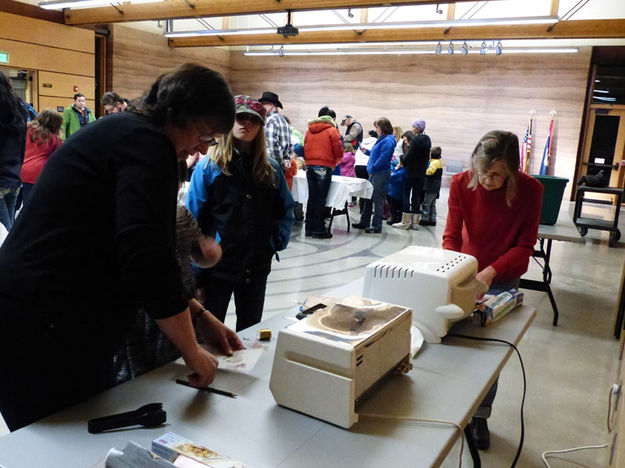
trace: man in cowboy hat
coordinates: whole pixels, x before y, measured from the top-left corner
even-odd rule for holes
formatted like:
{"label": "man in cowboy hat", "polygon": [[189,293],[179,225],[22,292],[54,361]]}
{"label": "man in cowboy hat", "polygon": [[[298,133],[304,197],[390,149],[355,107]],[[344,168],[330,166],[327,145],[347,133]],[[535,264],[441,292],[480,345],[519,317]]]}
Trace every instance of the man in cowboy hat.
{"label": "man in cowboy hat", "polygon": [[266,144],[268,156],[272,157],[284,168],[290,167],[293,148],[292,147],[290,133],[290,127],[283,116],[278,112],[278,108],[282,109],[283,107],[276,93],[265,91],[259,101],[263,104],[266,110],[265,132]]}

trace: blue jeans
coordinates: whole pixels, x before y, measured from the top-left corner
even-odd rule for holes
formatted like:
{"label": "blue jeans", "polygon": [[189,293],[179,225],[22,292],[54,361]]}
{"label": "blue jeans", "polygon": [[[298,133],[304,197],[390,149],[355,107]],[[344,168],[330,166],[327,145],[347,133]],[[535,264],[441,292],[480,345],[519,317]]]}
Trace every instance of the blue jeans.
{"label": "blue jeans", "polygon": [[25,206],[27,202],[30,195],[31,191],[34,186],[34,184],[27,183],[23,183],[21,192],[21,196],[22,206]]}
{"label": "blue jeans", "polygon": [[[361,216],[360,223],[366,227],[370,225],[373,229],[382,231],[382,221],[384,205],[388,191],[388,186],[390,179],[390,170],[373,174],[370,175],[369,180],[373,186],[372,198],[369,200],[365,200],[364,207]],[[372,212],[372,207],[374,211],[373,216],[373,220],[371,220]]]}
{"label": "blue jeans", "polygon": [[[497,379],[489,390],[486,396],[480,404],[479,408],[475,413],[473,417],[482,418],[487,418],[491,415],[492,407],[496,394],[498,385],[498,376]],[[492,283],[488,291],[488,294],[497,295],[510,289],[518,289],[520,284],[520,279],[519,279],[504,283]]]}
{"label": "blue jeans", "polygon": [[420,204],[421,206],[421,198],[424,181],[424,176],[418,177],[406,177],[404,181],[402,197],[403,213],[412,213],[416,214],[421,213]]}
{"label": "blue jeans", "polygon": [[15,217],[15,212],[17,197],[20,189],[20,185],[0,186],[0,221],[9,232],[13,224]]}
{"label": "blue jeans", "polygon": [[305,229],[306,234],[323,234],[326,230],[324,220],[325,205],[331,182],[332,172],[332,168],[323,166],[307,166],[306,173],[309,194],[308,199],[306,212]]}
{"label": "blue jeans", "polygon": [[436,209],[436,201],[438,194],[435,192],[426,192],[422,206],[422,215],[421,219],[425,221],[429,221],[436,222],[436,218],[437,214]]}

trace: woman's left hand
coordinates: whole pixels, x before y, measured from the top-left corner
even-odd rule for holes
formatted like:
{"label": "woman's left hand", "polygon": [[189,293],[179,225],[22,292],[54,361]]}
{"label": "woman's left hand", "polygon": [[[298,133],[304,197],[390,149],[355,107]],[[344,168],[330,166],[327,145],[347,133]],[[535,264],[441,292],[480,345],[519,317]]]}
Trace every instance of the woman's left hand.
{"label": "woman's left hand", "polygon": [[203,268],[208,268],[212,267],[218,263],[222,256],[222,250],[220,244],[212,237],[201,235],[198,241],[201,254],[201,258],[194,258],[197,264]]}
{"label": "woman's left hand", "polygon": [[[476,279],[484,283],[490,288],[493,281],[497,274],[497,272],[492,266],[488,266],[482,270],[476,275]],[[476,298],[480,299],[484,296],[484,292]]]}
{"label": "woman's left hand", "polygon": [[208,311],[203,311],[199,317],[198,324],[205,341],[216,345],[227,355],[232,355],[234,351],[244,349],[244,347],[241,341],[234,331],[229,328]]}

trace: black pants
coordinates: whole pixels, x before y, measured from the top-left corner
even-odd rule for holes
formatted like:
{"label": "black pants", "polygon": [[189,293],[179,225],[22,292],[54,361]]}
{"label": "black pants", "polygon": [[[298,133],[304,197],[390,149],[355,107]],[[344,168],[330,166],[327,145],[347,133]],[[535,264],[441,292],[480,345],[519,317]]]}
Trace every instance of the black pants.
{"label": "black pants", "polygon": [[421,213],[422,192],[424,180],[424,176],[415,177],[409,176],[404,180],[402,203],[402,209],[404,213],[412,213],[417,214]]}
{"label": "black pants", "polygon": [[236,331],[242,330],[256,324],[261,321],[264,304],[267,276],[249,278],[241,282],[219,279],[210,278],[203,282],[205,294],[204,307],[224,323],[229,302],[234,293],[235,308],[237,318],[236,327]]}
{"label": "black pants", "polygon": [[389,203],[390,217],[390,224],[399,223],[402,219],[402,205],[401,201],[394,198],[387,194],[387,199]]}
{"label": "black pants", "polygon": [[[62,312],[56,317],[43,317],[40,309],[0,298],[0,411],[9,429],[13,431],[86,399],[113,386],[112,355],[117,344],[109,345],[106,340],[107,330],[102,330],[102,335],[97,336],[97,327],[89,328],[90,311],[85,311],[83,324],[74,321],[63,323]],[[109,336],[111,341],[117,343],[116,337]]]}

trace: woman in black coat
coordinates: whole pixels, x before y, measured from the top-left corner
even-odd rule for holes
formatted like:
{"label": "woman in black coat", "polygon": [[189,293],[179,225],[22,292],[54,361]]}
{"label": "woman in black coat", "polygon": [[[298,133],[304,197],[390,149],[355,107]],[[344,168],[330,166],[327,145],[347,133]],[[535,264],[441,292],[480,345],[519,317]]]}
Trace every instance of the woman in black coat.
{"label": "woman in black coat", "polygon": [[10,83],[4,74],[0,71],[0,221],[8,231],[12,228],[15,216],[16,201],[21,187],[21,180],[20,173],[24,157],[26,141],[26,125],[27,115],[18,97],[14,94]]}
{"label": "woman in black coat", "polygon": [[404,184],[402,203],[402,219],[401,223],[393,224],[393,227],[403,229],[416,229],[416,225],[418,224],[421,211],[421,204],[422,190],[431,149],[431,140],[424,132],[426,124],[425,120],[416,120],[413,124],[413,137],[407,152],[401,160],[401,162],[405,169],[406,177]]}

